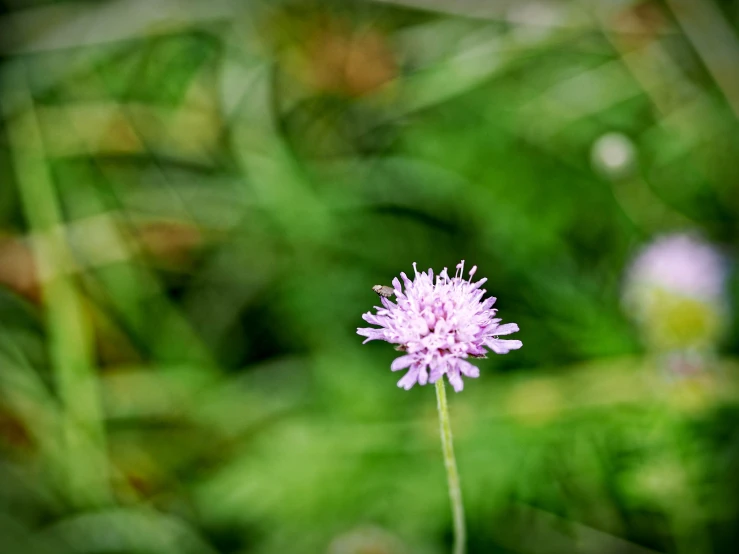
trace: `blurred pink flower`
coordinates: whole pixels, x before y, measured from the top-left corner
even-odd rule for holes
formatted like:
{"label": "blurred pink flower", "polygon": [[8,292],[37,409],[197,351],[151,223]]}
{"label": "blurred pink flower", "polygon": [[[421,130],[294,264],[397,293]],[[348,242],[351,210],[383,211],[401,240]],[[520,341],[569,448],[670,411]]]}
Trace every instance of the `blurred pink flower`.
{"label": "blurred pink flower", "polygon": [[502,340],[497,336],[510,334],[520,330],[515,323],[500,325],[500,319],[494,317],[497,311],[491,308],[497,298],[490,297],[482,301],[485,290],[480,288],[486,281],[485,277],[474,283],[470,280],[476,271],[476,265],[469,272],[469,281],[463,278],[464,260],[457,265],[455,277],[449,278],[446,267],[434,280],[431,268],[427,273],[419,273],[414,262],[415,279],[410,281],[404,272],[400,274],[406,287],[404,292],[397,277],[392,282],[398,304],[381,297],[382,308],[376,307],[377,313],[368,312],[362,316],[365,321],[380,328],[358,328],[357,333],[368,338],[363,343],[373,340],[383,340],[396,345],[405,353],[391,363],[391,370],[395,371],[410,368],[397,385],[407,390],[417,383],[424,385],[428,382],[434,383],[445,374],[457,393],[463,389],[462,375],[472,378],[479,377],[479,369],[464,359],[470,357],[484,357],[488,348],[499,355],[522,347],[520,340]]}
{"label": "blurred pink flower", "polygon": [[627,297],[636,289],[643,287],[657,288],[667,292],[702,301],[716,302],[724,299],[727,273],[727,262],[715,247],[695,236],[688,234],[674,234],[658,238],[642,250],[633,261],[626,275]]}
{"label": "blurred pink flower", "polygon": [[[629,315],[639,325],[641,338],[650,350],[664,353],[669,352],[675,354],[670,359],[695,351],[704,357],[714,349],[724,334],[730,315],[727,289],[728,261],[717,248],[696,235],[685,233],[661,236],[642,249],[626,271],[622,301]],[[675,363],[670,361],[669,366],[675,367]]]}

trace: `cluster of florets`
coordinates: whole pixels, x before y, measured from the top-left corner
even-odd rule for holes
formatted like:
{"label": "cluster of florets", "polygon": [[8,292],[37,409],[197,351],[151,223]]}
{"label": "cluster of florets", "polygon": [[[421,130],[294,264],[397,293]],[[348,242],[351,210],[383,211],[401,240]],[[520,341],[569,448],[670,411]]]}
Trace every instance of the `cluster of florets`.
{"label": "cluster of florets", "polygon": [[492,308],[497,298],[482,299],[486,291],[480,288],[487,279],[471,282],[477,266],[469,270],[469,279],[463,279],[464,260],[457,267],[456,276],[449,278],[446,267],[434,280],[433,271],[419,273],[414,262],[415,279],[411,281],[404,272],[400,274],[405,286],[404,291],[397,277],[392,282],[396,303],[384,297],[380,299],[383,307],[376,307],[376,314],[369,312],[362,316],[365,321],[380,328],[358,328],[358,334],[366,337],[365,343],[371,340],[383,340],[396,345],[404,354],[393,361],[391,371],[409,369],[397,385],[407,390],[417,383],[421,385],[435,382],[445,374],[457,393],[463,389],[462,375],[472,378],[479,377],[479,369],[466,359],[486,357],[488,349],[497,354],[505,354],[522,346],[520,340],[503,340],[498,337],[519,331],[516,323],[500,324],[501,319],[495,317],[497,310]]}

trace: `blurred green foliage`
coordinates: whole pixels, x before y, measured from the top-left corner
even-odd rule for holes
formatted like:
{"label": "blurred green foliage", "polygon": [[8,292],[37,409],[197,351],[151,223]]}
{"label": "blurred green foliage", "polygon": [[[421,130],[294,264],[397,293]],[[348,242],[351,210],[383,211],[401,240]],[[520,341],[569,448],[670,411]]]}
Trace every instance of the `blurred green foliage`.
{"label": "blurred green foliage", "polygon": [[361,314],[378,302],[370,288],[412,267],[453,267],[461,258],[478,267],[505,320],[519,323],[523,350],[479,362],[483,375],[450,401],[472,553],[729,553],[739,539],[739,416],[735,329],[719,345],[720,353],[695,375],[672,377],[621,307],[622,273],[636,247],[661,232],[695,229],[732,251],[738,228],[737,5],[708,1],[686,16],[677,1],[623,2],[347,2],[171,1],[118,0],[107,2],[10,3],[0,22],[2,124],[0,166],[0,552],[436,553],[449,550],[451,524],[432,388],[397,389],[389,365],[395,353],[387,344],[360,345]]}

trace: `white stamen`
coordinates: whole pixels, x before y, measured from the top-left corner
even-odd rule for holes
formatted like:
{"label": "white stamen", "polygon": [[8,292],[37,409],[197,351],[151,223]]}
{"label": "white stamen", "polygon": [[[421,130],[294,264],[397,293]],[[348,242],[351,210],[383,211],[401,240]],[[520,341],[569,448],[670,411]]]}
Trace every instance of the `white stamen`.
{"label": "white stamen", "polygon": [[463,273],[464,265],[465,261],[461,259],[461,261],[456,267],[457,271],[455,274],[455,278],[460,278]]}

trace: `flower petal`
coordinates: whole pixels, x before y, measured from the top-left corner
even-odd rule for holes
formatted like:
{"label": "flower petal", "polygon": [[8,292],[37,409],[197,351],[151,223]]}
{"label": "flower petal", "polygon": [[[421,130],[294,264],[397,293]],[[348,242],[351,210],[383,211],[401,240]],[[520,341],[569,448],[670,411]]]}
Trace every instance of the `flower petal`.
{"label": "flower petal", "polygon": [[393,288],[395,292],[396,297],[399,298],[405,298],[404,293],[403,295],[402,288],[400,282],[396,276],[392,281]]}
{"label": "flower petal", "polygon": [[492,307],[495,303],[497,299],[496,297],[490,297],[484,301],[482,305],[482,310],[486,310]]}
{"label": "flower petal", "polygon": [[457,366],[463,375],[472,378],[478,378],[480,374],[479,368],[470,363],[463,359],[457,359]]}
{"label": "flower petal", "polygon": [[447,371],[447,377],[450,383],[456,392],[460,392],[464,387],[463,381],[458,371]]}
{"label": "flower petal", "polygon": [[414,365],[405,375],[405,376],[398,381],[397,386],[408,390],[416,384],[418,380],[418,375],[419,371],[418,366]]}
{"label": "flower petal", "polygon": [[421,385],[425,385],[427,384],[429,375],[428,374],[427,368],[425,365],[421,365],[419,369],[418,379],[418,383]]}
{"label": "flower petal", "polygon": [[437,359],[433,359],[430,365],[430,371],[429,382],[434,383],[440,378],[442,377],[445,372],[446,366],[446,362],[443,362]]}
{"label": "flower petal", "polygon": [[522,347],[522,342],[518,340],[508,340],[492,339],[487,341],[486,340],[486,345],[497,354],[507,354],[511,350],[518,349]]}
{"label": "flower petal", "polygon": [[370,312],[369,312],[362,314],[362,319],[363,319],[367,322],[373,325],[382,325],[381,321],[377,318],[378,317]]}
{"label": "flower petal", "polygon": [[495,335],[505,335],[520,331],[518,325],[514,323],[508,323],[498,327],[493,331]]}
{"label": "flower petal", "polygon": [[392,362],[391,367],[391,371],[396,371],[407,368],[414,362],[416,358],[414,356],[406,355],[397,358]]}
{"label": "flower petal", "polygon": [[363,344],[365,344],[372,340],[384,340],[384,329],[364,328],[357,328],[357,334],[367,337]]}

